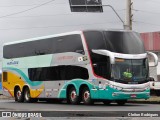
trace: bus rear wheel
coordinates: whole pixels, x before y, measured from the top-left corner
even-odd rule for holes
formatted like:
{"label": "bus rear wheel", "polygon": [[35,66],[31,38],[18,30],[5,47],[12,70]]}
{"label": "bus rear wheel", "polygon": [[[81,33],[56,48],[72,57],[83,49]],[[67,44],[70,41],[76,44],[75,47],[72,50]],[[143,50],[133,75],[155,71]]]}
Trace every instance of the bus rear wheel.
{"label": "bus rear wheel", "polygon": [[91,99],[91,95],[89,90],[88,87],[84,87],[82,93],[82,100],[85,105],[89,105],[93,104],[93,100]]}
{"label": "bus rear wheel", "polygon": [[118,100],[116,101],[118,105],[122,106],[126,104],[125,103],[128,101],[126,100]]}
{"label": "bus rear wheel", "polygon": [[78,96],[75,88],[73,87],[72,86],[69,90],[67,101],[67,103],[72,104],[79,104],[80,100],[79,102],[79,97]]}
{"label": "bus rear wheel", "polygon": [[24,102],[28,102],[27,103],[31,102],[31,100],[30,91],[28,87],[24,89]]}
{"label": "bus rear wheel", "polygon": [[24,101],[23,96],[23,91],[22,93],[19,87],[18,86],[15,90],[15,101],[19,102],[23,102]]}
{"label": "bus rear wheel", "polygon": [[39,100],[35,98],[31,98],[30,91],[28,87],[24,89],[24,102],[28,103],[33,102],[37,102]]}

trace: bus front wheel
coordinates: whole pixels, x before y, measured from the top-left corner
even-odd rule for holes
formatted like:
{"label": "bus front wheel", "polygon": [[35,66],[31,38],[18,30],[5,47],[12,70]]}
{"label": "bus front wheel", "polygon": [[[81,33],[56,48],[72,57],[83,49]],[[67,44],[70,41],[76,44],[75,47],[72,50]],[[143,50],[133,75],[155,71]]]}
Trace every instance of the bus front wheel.
{"label": "bus front wheel", "polygon": [[93,104],[93,100],[91,99],[91,95],[89,90],[88,87],[84,87],[82,93],[82,100],[85,105],[89,105]]}
{"label": "bus front wheel", "polygon": [[79,104],[79,98],[77,94],[76,89],[73,87],[72,86],[69,90],[67,101],[67,103],[72,104]]}
{"label": "bus front wheel", "polygon": [[23,96],[23,91],[22,93],[19,87],[18,86],[15,90],[15,101],[19,102],[23,102],[24,101]]}

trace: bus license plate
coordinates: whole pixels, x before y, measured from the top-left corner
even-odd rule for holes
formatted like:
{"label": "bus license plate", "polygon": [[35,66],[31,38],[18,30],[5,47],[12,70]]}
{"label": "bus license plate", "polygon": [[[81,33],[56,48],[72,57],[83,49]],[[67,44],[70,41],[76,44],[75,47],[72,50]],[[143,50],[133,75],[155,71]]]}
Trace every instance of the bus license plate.
{"label": "bus license plate", "polygon": [[131,94],[130,98],[131,97],[132,98],[136,98],[137,97],[136,94]]}

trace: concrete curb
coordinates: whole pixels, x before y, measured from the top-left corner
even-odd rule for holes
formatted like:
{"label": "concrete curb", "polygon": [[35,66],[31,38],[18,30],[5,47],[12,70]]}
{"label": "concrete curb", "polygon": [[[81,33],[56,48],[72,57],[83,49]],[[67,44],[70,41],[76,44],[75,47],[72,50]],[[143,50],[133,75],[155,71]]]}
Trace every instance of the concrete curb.
{"label": "concrete curb", "polygon": [[128,103],[138,103],[151,104],[160,104],[160,97],[155,96],[151,96],[149,99],[145,100],[129,100]]}
{"label": "concrete curb", "polygon": [[160,104],[160,101],[128,101],[128,103],[137,103],[150,104]]}

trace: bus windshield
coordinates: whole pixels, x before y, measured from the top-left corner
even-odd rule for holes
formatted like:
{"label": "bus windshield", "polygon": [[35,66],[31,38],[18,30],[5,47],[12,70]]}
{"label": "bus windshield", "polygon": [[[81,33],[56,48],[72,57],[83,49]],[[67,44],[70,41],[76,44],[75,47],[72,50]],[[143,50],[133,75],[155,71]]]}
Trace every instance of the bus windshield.
{"label": "bus windshield", "polygon": [[120,59],[116,58],[116,61],[114,65],[112,65],[112,70],[111,70],[112,75],[111,75],[114,80],[121,81],[130,83],[134,83],[146,80],[146,79],[148,76],[148,66],[147,59],[134,60],[124,59]]}
{"label": "bus windshield", "polygon": [[120,53],[129,54],[141,54],[145,53],[145,52],[142,40],[141,39],[139,34],[135,32],[124,32],[110,31],[106,31],[105,33],[104,31],[105,37],[106,49],[112,52]]}
{"label": "bus windshield", "polygon": [[[121,59],[117,59],[116,63],[113,65],[111,65],[109,58],[105,58],[108,56],[101,56],[103,55],[93,53],[92,50],[105,50],[110,51],[115,53],[128,54],[142,54],[146,53],[144,47],[144,46],[139,34],[135,32],[127,31],[85,31],[84,34],[88,47],[90,54],[93,66],[94,71],[96,74],[97,75],[107,79],[117,80],[117,82],[125,83],[128,84],[127,80],[128,81],[133,81],[133,80],[138,82],[138,84],[144,82],[146,82],[146,79],[148,75],[148,66],[146,60],[148,59],[137,60]],[[131,78],[124,78],[123,73],[124,72],[126,71],[125,75],[127,75],[127,68],[130,73]],[[102,65],[102,60],[105,65]]]}
{"label": "bus windshield", "polygon": [[141,54],[145,53],[145,51],[144,46],[139,34],[135,32],[131,32],[115,31],[86,31],[84,33],[89,50],[96,49],[94,50],[101,49],[102,49],[117,53],[130,54]]}

